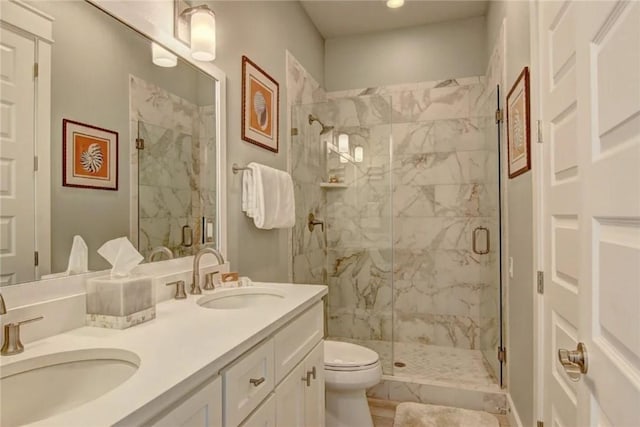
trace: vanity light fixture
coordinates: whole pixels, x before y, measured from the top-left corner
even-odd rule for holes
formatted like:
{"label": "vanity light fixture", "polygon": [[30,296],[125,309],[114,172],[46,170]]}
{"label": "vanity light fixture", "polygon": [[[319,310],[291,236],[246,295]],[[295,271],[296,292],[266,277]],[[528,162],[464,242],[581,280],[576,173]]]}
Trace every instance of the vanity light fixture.
{"label": "vanity light fixture", "polygon": [[216,28],[215,13],[206,5],[198,5],[200,6],[190,7],[180,12],[179,19],[190,19],[190,43],[191,55],[195,60],[204,61],[213,61],[216,57]]}
{"label": "vanity light fixture", "polygon": [[387,0],[386,3],[387,7],[393,9],[401,7],[404,5],[404,0]]}
{"label": "vanity light fixture", "polygon": [[177,66],[177,56],[171,53],[171,52],[154,42],[152,42],[152,63],[160,67],[168,68]]}
{"label": "vanity light fixture", "polygon": [[349,153],[349,135],[347,134],[339,134],[338,139],[338,151],[340,154]]}
{"label": "vanity light fixture", "polygon": [[354,148],[354,160],[356,163],[360,163],[363,162],[364,154],[364,150],[362,146],[359,145]]}

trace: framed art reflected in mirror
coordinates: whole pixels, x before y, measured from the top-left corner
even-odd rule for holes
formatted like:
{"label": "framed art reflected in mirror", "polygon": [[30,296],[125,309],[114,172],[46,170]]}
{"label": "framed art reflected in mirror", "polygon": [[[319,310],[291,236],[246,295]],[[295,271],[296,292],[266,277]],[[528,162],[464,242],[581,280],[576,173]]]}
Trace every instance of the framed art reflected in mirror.
{"label": "framed art reflected in mirror", "polygon": [[118,133],[113,131],[63,118],[63,186],[109,190],[118,191]]}

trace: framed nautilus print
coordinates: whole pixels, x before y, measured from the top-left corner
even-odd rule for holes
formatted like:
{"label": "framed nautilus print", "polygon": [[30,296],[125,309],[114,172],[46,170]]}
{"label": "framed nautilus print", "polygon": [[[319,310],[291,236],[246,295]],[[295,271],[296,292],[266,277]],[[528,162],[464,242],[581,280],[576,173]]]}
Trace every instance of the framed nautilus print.
{"label": "framed nautilus print", "polygon": [[506,105],[507,146],[508,152],[508,174],[509,178],[514,178],[522,174],[531,169],[530,126],[530,97],[529,70],[526,66],[507,95]]}
{"label": "framed nautilus print", "polygon": [[279,86],[277,82],[258,66],[245,56],[242,56],[242,65],[243,80],[242,85],[242,139],[266,149],[277,153],[279,145]]}
{"label": "framed nautilus print", "polygon": [[118,133],[113,131],[63,118],[63,186],[89,188],[118,191]]}

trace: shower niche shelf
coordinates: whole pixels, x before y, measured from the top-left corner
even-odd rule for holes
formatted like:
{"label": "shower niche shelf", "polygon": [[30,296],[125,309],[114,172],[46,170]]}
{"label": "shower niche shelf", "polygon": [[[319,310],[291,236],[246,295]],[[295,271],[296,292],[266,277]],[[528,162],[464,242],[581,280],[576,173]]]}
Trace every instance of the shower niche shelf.
{"label": "shower niche shelf", "polygon": [[321,188],[330,189],[344,189],[348,188],[348,185],[343,183],[332,183],[324,182],[319,184]]}

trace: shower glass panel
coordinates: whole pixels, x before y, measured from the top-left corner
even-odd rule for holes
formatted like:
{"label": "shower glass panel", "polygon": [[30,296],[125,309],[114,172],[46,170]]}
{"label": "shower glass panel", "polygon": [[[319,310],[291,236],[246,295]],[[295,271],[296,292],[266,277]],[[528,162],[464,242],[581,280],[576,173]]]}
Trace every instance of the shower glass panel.
{"label": "shower glass panel", "polygon": [[[294,106],[292,113],[292,174],[295,186],[296,214],[293,243],[293,278],[295,283],[327,284],[329,288],[326,320],[330,339],[349,341],[372,348],[380,354],[384,373],[392,374],[393,312],[393,289],[391,135],[391,102],[388,96],[365,96],[354,98],[343,98],[322,103]],[[324,227],[316,225],[311,232],[308,225],[310,214],[324,223]]]}

